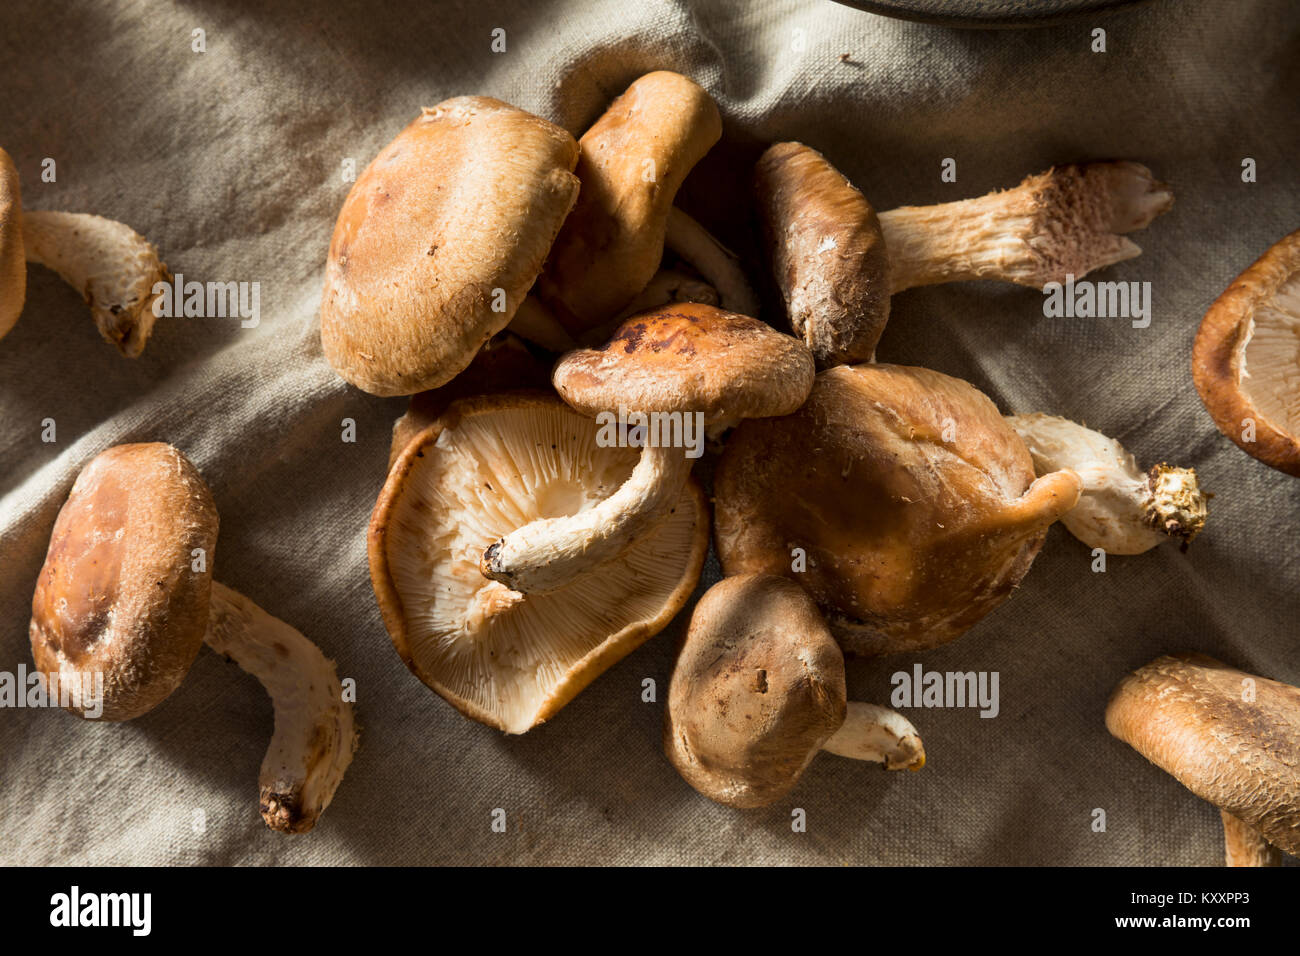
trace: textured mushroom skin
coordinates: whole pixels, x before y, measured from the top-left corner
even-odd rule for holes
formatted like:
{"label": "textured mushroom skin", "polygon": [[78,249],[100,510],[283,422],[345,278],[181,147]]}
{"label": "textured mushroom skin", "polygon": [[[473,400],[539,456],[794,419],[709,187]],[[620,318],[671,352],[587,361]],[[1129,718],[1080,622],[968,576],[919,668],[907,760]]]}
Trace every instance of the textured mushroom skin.
{"label": "textured mushroom skin", "polygon": [[170,273],[152,244],[126,224],[92,214],[27,210],[23,216],[24,248],[28,261],[51,268],[84,297],[101,336],[128,359],[141,355],[157,320],[153,307],[156,299],[155,284],[170,281]]}
{"label": "textured mushroom skin", "polygon": [[22,215],[21,196],[18,173],[8,153],[0,147],[0,338],[4,337],[15,324],[22,310],[25,298],[26,263],[22,235]]}
{"label": "textured mushroom skin", "polygon": [[697,604],[672,673],[662,739],[668,759],[691,786],[715,801],[738,808],[762,807],[788,794],[824,742],[845,722],[846,688],[842,653],[807,593],[788,580],[766,575],[744,575],[727,578],[710,588]]}
{"label": "textured mushroom skin", "polygon": [[[594,441],[596,425],[551,395],[516,393],[460,399],[407,445],[390,472],[372,515],[367,541],[371,580],[386,629],[398,654],[415,675],[467,717],[510,733],[523,733],[550,718],[607,669],[664,628],[688,600],[699,578],[708,546],[708,511],[698,484],[688,479],[670,516],[605,569],[554,592],[525,596],[481,576],[478,557],[501,533],[567,509],[557,503],[573,493],[575,482],[558,480],[529,494],[518,460],[501,455],[502,442],[491,440],[492,462],[456,450],[457,433],[479,426],[490,434],[495,416],[517,414],[536,415],[548,422],[553,441],[531,443],[527,453],[539,463],[579,454],[601,459],[606,478],[584,492],[601,499],[625,480],[637,460],[635,449],[600,449]],[[436,468],[438,460],[462,462],[475,478],[472,489],[441,478],[428,499],[420,495],[421,472]],[[512,681],[528,686],[527,707],[503,707]],[[419,630],[435,616],[447,627],[433,640],[434,665],[424,658],[432,639]],[[614,576],[635,580],[612,598],[604,592]],[[533,626],[525,635],[515,633],[515,618]],[[473,495],[476,513],[464,514],[466,495]],[[619,457],[627,469],[610,468]]]}
{"label": "textured mushroom skin", "polygon": [[569,405],[592,417],[602,412],[617,412],[620,406],[639,412],[699,411],[708,423],[733,423],[743,418],[782,415],[794,411],[808,395],[815,374],[812,356],[797,340],[774,330],[759,320],[698,303],[676,303],[623,321],[603,346],[569,352],[559,360],[551,377],[556,389]]}
{"label": "textured mushroom skin", "polygon": [[659,70],[642,77],[629,86],[581,138],[577,174],[582,186],[576,203],[556,241],[538,291],[562,323],[576,335],[613,318],[645,287],[661,264],[668,215],[677,192],[687,174],[721,137],[721,117],[710,95],[684,75]]}
{"label": "textured mushroom skin", "polygon": [[[563,129],[496,99],[462,96],[427,109],[380,152],[354,184],[340,212],[331,241],[321,308],[321,336],[326,357],[343,378],[369,393],[388,396],[409,394],[442,386],[466,367],[486,340],[507,326],[540,272],[548,251],[578,194],[576,141]],[[497,288],[504,291],[504,309],[496,312]]]}
{"label": "textured mushroom skin", "polygon": [[[219,518],[210,492],[192,464],[170,444],[121,444],[100,454],[82,470],[58,516],[34,594],[29,632],[35,664],[43,672],[103,672],[104,691],[103,720],[120,721],[142,715],[166,698],[184,678],[204,639]],[[205,549],[205,570],[193,571],[193,549]]]}
{"label": "textured mushroom skin", "polygon": [[[1283,284],[1300,272],[1300,229],[1276,243],[1231,283],[1205,314],[1195,340],[1192,361],[1193,380],[1204,404],[1220,431],[1250,455],[1270,466],[1291,475],[1300,477],[1300,436],[1291,434],[1259,414],[1243,385],[1244,352],[1251,338],[1255,311],[1274,297]],[[1255,420],[1255,442],[1244,441],[1245,419]]]}
{"label": "textured mushroom skin", "polygon": [[817,151],[798,143],[777,143],[765,152],[756,165],[755,182],[772,269],[784,298],[792,331],[812,350],[819,368],[870,361],[889,317],[890,303],[889,263],[882,231],[874,208],[856,188]]}
{"label": "textured mushroom skin", "polygon": [[[1201,654],[1187,653],[1160,657],[1121,680],[1112,693],[1106,709],[1106,725],[1111,734],[1125,742],[1206,801],[1230,813],[1288,853],[1300,854],[1300,688],[1249,674]],[[1246,679],[1254,680],[1255,701],[1243,700]]]}
{"label": "textured mushroom skin", "polygon": [[[1035,480],[1029,452],[988,398],[968,383],[926,369],[887,365],[839,366],[819,374],[808,401],[793,416],[744,422],[730,437],[715,478],[716,547],[725,574],[764,572],[787,576],[810,591],[845,650],[865,654],[918,650],[951,641],[1004,601],[1027,572],[1044,539],[1047,527],[1079,500],[1080,478],[1066,469]],[[806,571],[793,571],[796,547],[806,552]]]}

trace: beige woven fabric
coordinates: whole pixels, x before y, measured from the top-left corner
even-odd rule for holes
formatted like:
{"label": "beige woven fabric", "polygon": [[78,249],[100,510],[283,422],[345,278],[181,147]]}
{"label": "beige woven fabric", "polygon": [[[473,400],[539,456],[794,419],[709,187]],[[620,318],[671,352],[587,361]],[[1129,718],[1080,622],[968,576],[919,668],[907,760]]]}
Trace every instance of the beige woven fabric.
{"label": "beige woven fabric", "polygon": [[[358,684],[362,749],[317,830],[292,838],[267,831],[256,812],[256,773],[271,730],[271,704],[254,680],[205,649],[183,687],[150,715],[123,725],[89,725],[55,710],[0,709],[0,863],[760,863],[1215,864],[1222,858],[1218,814],[1105,732],[1101,715],[1109,688],[1126,671],[1167,650],[1199,649],[1256,672],[1300,685],[1299,484],[1249,459],[1217,433],[1191,387],[1188,356],[1199,316],[1232,276],[1299,222],[1300,11],[1285,0],[1155,2],[1109,17],[1027,32],[963,32],[875,17],[822,0],[562,2],[76,2],[9,0],[0,6],[0,141],[19,165],[28,207],[94,211],[134,225],[189,279],[261,282],[261,326],[243,330],[235,320],[162,319],[143,357],[128,362],[99,339],[78,296],[50,273],[32,267],[26,311],[0,350],[0,670],[31,664],[26,628],[32,591],[55,515],[80,467],[103,448],[125,441],[166,440],[185,450],[209,481],[223,516],[216,575],[314,638]],[[735,812],[701,799],[669,767],[659,749],[661,705],[640,702],[641,679],[656,678],[662,701],[682,620],[607,673],[549,724],[512,739],[464,719],[405,670],[384,634],[368,581],[363,537],[402,400],[378,400],[343,385],[320,356],[316,314],[328,238],[345,193],[344,159],[361,167],[425,105],[466,93],[495,95],[580,132],[634,77],[657,67],[685,72],[713,92],[727,121],[724,141],[688,183],[680,201],[761,268],[752,240],[748,169],[765,141],[795,138],[820,148],[882,208],[976,195],[1061,161],[1129,156],[1173,184],[1177,205],[1137,239],[1146,252],[1106,278],[1152,281],[1154,315],[1147,330],[1116,319],[1047,319],[1037,292],[992,284],[933,287],[899,295],[879,356],[971,379],[1007,411],[1043,410],[1078,418],[1123,440],[1141,458],[1195,465],[1215,497],[1209,529],[1186,556],[1171,547],[1091,573],[1089,551],[1058,527],[1014,599],[957,642],[917,658],[849,662],[851,694],[884,702],[896,669],[999,671],[1002,708],[994,720],[970,710],[911,710],[932,761],[921,774],[888,774],[832,756],[818,758],[790,799],[764,811]],[[944,157],[957,159],[957,184],[939,181]],[[807,833],[791,832],[791,807],[807,810]],[[1259,182],[1241,182],[1242,158],[1258,161]],[[1089,50],[1095,26],[1106,28],[1108,53]],[[357,443],[340,442],[341,419],[356,420]],[[40,182],[43,158],[57,160],[57,183]],[[507,810],[508,833],[491,831],[492,809]],[[491,52],[492,29],[506,30],[507,52]],[[1107,832],[1091,832],[1094,807],[1107,811]],[[57,443],[40,441],[45,418],[57,421]],[[207,53],[191,51],[193,30],[204,29]]]}

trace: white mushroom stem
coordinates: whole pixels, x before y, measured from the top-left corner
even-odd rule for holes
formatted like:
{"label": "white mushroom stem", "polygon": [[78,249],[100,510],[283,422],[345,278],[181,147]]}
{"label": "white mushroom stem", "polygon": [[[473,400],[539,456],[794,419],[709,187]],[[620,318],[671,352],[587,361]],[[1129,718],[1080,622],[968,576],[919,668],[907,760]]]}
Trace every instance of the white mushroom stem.
{"label": "white mushroom stem", "polygon": [[672,207],[667,218],[665,245],[699,272],[709,284],[717,290],[720,298],[719,305],[725,310],[752,317],[757,316],[759,309],[758,299],[739,265],[739,258],[724,246],[698,222],[676,207]]}
{"label": "white mushroom stem", "polygon": [[549,351],[556,352],[564,352],[574,348],[578,345],[546,306],[532,294],[526,296],[508,326],[509,330],[524,339]]}
{"label": "white mushroom stem", "polygon": [[882,213],[879,218],[889,255],[892,293],[928,284],[977,279],[999,279],[1040,289],[1049,282],[1065,282],[1067,274],[1079,278],[1096,269],[1138,256],[1142,250],[1122,234],[1140,229],[1172,206],[1172,192],[1143,166],[1132,162],[1096,162],[1054,168],[1026,179],[1015,188],[971,199],[923,207],[903,207]]}
{"label": "white mushroom stem", "polygon": [[532,521],[491,544],[481,556],[480,569],[484,576],[522,593],[553,591],[624,553],[629,543],[649,531],[668,515],[690,472],[691,462],[681,448],[645,446],[629,478],[615,492],[592,507],[573,515]]}
{"label": "white mushroom stem", "polygon": [[847,703],[847,714],[844,724],[821,746],[823,750],[840,756],[882,764],[888,770],[908,769],[921,770],[926,760],[923,744],[918,731],[907,719],[896,711],[876,705],[852,701]]}
{"label": "white mushroom stem", "polygon": [[294,834],[309,831],[330,802],[351,761],[357,740],[351,704],[346,701],[334,666],[315,645],[294,628],[266,612],[236,591],[213,581],[206,641],[215,651],[231,659],[262,683],[274,705],[274,732],[259,774],[260,811],[269,828]]}
{"label": "white mushroom stem", "polygon": [[1084,484],[1078,504],[1060,519],[1067,529],[1086,545],[1114,554],[1140,554],[1174,537],[1185,547],[1202,529],[1208,515],[1208,495],[1200,489],[1194,469],[1178,468],[1162,463],[1145,472],[1138,467],[1135,458],[1117,441],[1069,420],[1039,413],[1006,417],[1029,450],[1039,476],[1063,469],[1074,470]]}
{"label": "white mushroom stem", "polygon": [[1270,843],[1254,828],[1226,810],[1220,810],[1225,836],[1225,862],[1227,867],[1276,867],[1281,865],[1281,851]]}
{"label": "white mushroom stem", "polygon": [[159,259],[155,248],[144,237],[122,223],[95,215],[63,212],[25,211],[22,216],[25,259],[52,269],[84,296],[101,335],[125,356],[134,358],[142,352],[156,320],[152,307],[155,299],[154,284],[170,278],[167,268]]}

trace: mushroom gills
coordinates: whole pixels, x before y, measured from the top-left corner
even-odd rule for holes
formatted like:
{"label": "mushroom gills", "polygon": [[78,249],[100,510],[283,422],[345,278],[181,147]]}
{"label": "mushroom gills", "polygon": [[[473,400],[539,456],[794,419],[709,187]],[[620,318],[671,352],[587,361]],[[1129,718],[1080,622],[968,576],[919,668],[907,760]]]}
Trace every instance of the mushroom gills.
{"label": "mushroom gills", "polygon": [[213,581],[206,644],[258,679],[270,696],[274,706],[274,732],[259,774],[259,808],[269,828],[290,834],[309,831],[331,801],[353,757],[357,736],[351,707],[343,700],[343,691],[334,666],[313,642],[283,621],[267,613],[242,594]]}
{"label": "mushroom gills", "polygon": [[1273,298],[1257,307],[1244,338],[1240,356],[1241,386],[1243,393],[1259,414],[1280,430],[1291,435],[1300,435],[1300,270],[1290,276],[1278,289]]}
{"label": "mushroom gills", "polygon": [[409,465],[402,489],[383,518],[379,547],[401,609],[401,626],[387,620],[400,654],[418,677],[469,716],[510,733],[522,733],[554,714],[597,675],[664,626],[692,591],[707,547],[702,501],[693,482],[680,486],[661,521],[601,566],[599,574],[587,574],[545,593],[522,594],[481,575],[479,558],[490,544],[533,521],[567,517],[596,507],[625,483],[637,464],[637,449],[599,446],[596,422],[551,399],[498,397],[457,403],[442,420],[436,440],[421,447],[416,439],[393,470],[396,477]]}

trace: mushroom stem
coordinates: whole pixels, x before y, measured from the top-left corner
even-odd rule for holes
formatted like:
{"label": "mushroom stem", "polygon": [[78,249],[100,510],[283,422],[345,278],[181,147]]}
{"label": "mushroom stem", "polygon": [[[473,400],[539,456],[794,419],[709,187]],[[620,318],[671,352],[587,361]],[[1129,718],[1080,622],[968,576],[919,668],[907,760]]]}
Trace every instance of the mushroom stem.
{"label": "mushroom stem", "polygon": [[910,769],[917,772],[925,766],[926,760],[923,744],[918,731],[904,716],[891,709],[862,702],[848,701],[845,723],[822,745],[822,750],[844,757],[882,764],[886,770]]}
{"label": "mushroom stem", "polygon": [[22,217],[24,246],[27,261],[49,267],[84,296],[101,335],[127,357],[137,357],[143,350],[157,317],[152,310],[155,283],[169,281],[170,275],[153,245],[125,224],[91,214],[26,210]]}
{"label": "mushroom stem", "polygon": [[357,741],[351,705],[345,701],[335,667],[309,639],[283,621],[266,612],[244,596],[214,580],[211,591],[208,628],[205,638],[211,649],[231,659],[262,683],[274,705],[274,732],[259,774],[259,800],[261,815],[270,828],[289,834],[309,831],[330,802],[351,760]]}
{"label": "mushroom stem", "polygon": [[552,352],[564,352],[575,348],[577,344],[547,307],[533,295],[529,294],[524,299],[508,326],[509,331],[530,342]]}
{"label": "mushroom stem", "polygon": [[593,507],[571,515],[532,521],[497,540],[485,550],[480,560],[481,574],[517,592],[528,593],[552,591],[572,581],[575,577],[623,554],[631,541],[647,532],[668,515],[690,472],[691,461],[678,447],[658,447],[647,444],[629,478],[611,495]]}
{"label": "mushroom stem", "polygon": [[1162,463],[1143,473],[1135,459],[1118,441],[1064,418],[1037,413],[1006,417],[1028,448],[1038,475],[1069,468],[1080,476],[1084,487],[1077,506],[1060,519],[1071,533],[1088,546],[1116,554],[1139,554],[1173,538],[1185,547],[1203,529],[1208,513],[1208,495],[1200,489],[1195,471]]}
{"label": "mushroom stem", "polygon": [[740,267],[738,257],[724,246],[695,219],[674,206],[668,212],[665,245],[699,272],[719,293],[721,309],[748,316],[757,316],[759,309],[758,299]]}
{"label": "mushroom stem", "polygon": [[1277,867],[1281,865],[1281,851],[1266,840],[1260,832],[1227,810],[1220,810],[1225,836],[1225,862],[1227,867]]}
{"label": "mushroom stem", "polygon": [[1018,187],[971,199],[923,207],[902,207],[882,213],[879,217],[889,255],[892,292],[930,284],[977,279],[999,279],[1040,289],[1049,282],[1064,282],[1068,274],[1079,278],[1096,269],[1138,256],[1142,249],[1122,235],[1141,228],[1172,206],[1173,193],[1143,166],[1132,162],[1094,162],[1056,167],[1025,179]]}

